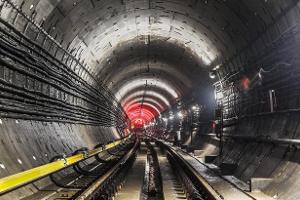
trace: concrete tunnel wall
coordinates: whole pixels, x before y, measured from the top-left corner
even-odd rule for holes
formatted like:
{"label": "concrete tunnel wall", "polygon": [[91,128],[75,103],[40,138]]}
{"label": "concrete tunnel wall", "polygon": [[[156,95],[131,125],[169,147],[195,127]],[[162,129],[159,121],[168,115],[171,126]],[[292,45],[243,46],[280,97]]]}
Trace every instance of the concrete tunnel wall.
{"label": "concrete tunnel wall", "polygon": [[[1,63],[0,73],[1,89],[1,107],[0,132],[0,178],[4,177],[48,163],[54,156],[61,155],[70,155],[79,148],[86,147],[92,150],[97,144],[106,143],[120,138],[120,129],[112,125],[114,122],[112,113],[102,113],[92,120],[90,117],[98,112],[98,106],[93,105],[93,102],[98,102],[93,98],[98,98],[97,94],[91,90],[90,86],[84,86],[80,79],[73,74],[73,78],[68,77],[66,68],[55,60],[47,59],[47,53],[40,57],[37,53],[40,49],[35,47],[31,49],[25,46],[26,42],[21,45],[9,45],[8,41],[12,41],[19,42],[16,34],[10,33],[16,38],[11,38],[2,32],[1,33],[2,38],[1,43],[2,50],[1,55],[3,59]],[[0,197],[1,200],[12,199],[20,199],[31,195],[42,189],[54,183],[47,177],[38,181],[4,195]],[[1,1],[1,18],[11,22],[14,13],[9,6],[5,5]],[[15,28],[21,28],[27,22],[18,17],[15,21]],[[105,108],[112,111],[115,109],[108,103]],[[29,33],[24,34],[28,37],[33,36]],[[74,116],[81,116],[83,121],[76,117]],[[18,52],[16,57],[12,52]],[[8,27],[0,26],[4,29]],[[26,44],[30,46],[31,42]],[[18,60],[14,62],[14,58]]]}
{"label": "concrete tunnel wall", "polygon": [[[154,58],[146,58],[148,62],[153,60],[158,79],[165,79],[170,78],[173,85],[178,81],[160,73],[174,68],[176,72],[185,72],[175,87],[181,97],[186,95],[187,91],[197,90],[200,78],[211,85],[211,81],[207,80],[209,70],[222,63],[219,73],[221,77],[229,77],[237,71],[251,78],[255,75],[261,66],[275,66],[279,63],[280,69],[275,74],[278,85],[291,87],[297,80],[299,61],[299,1],[249,1],[233,2],[209,1],[150,1],[126,1],[60,1],[42,0],[40,1],[25,1],[22,10],[30,16],[35,12],[34,20],[41,25],[66,48],[78,50],[76,56],[89,66],[92,73],[101,80],[105,80],[104,84],[116,92],[124,83],[132,78],[127,75],[128,69],[124,68],[124,75],[115,74],[122,65],[114,68],[119,62],[125,63],[125,58],[138,56],[137,62],[141,63],[145,62],[145,56],[141,53],[145,47],[141,46],[147,38],[142,34],[135,38],[124,36],[123,45],[118,44],[118,25],[124,32],[126,24],[117,24],[125,19],[127,13],[130,19],[127,25],[133,20],[137,30],[141,30],[147,26],[138,26],[146,23],[149,15],[149,23],[158,24],[164,24],[167,19],[170,29],[166,30],[158,26],[152,33],[154,34],[160,31],[168,33],[157,39],[159,45],[152,50],[160,51],[183,58],[181,65],[175,68],[172,62],[164,62],[166,58],[157,56],[160,66],[156,65]],[[255,140],[260,138],[299,139],[300,135],[298,130],[299,118],[298,114],[278,114],[268,116],[256,116],[239,120],[237,125],[226,127],[224,133],[254,137],[248,140],[227,138],[224,143],[224,155],[214,163],[218,165],[222,162],[237,163],[238,167],[234,175],[246,182],[252,177],[271,177],[275,179],[264,191],[275,199],[292,200],[299,199],[299,150],[293,145],[285,145]],[[92,147],[96,143],[110,140],[119,136],[113,128],[68,123],[27,121],[3,118],[1,133],[2,151],[0,161],[6,168],[0,168],[1,177],[44,163],[49,160],[42,155],[52,155],[63,152],[69,153],[79,147],[86,146]],[[263,90],[251,93],[239,90],[236,95],[253,103],[254,106],[245,111],[229,107],[226,114],[231,120],[236,114],[247,115],[260,113],[269,110],[267,92],[272,86]],[[194,140],[199,148],[204,150],[205,154],[218,154],[218,140],[204,134],[211,132],[210,128],[200,129],[199,133]],[[299,108],[299,97],[290,95],[299,90],[290,91],[283,88],[277,91],[279,95],[279,110]],[[210,65],[204,66],[203,60],[193,54],[192,50],[197,44],[204,45],[207,51],[217,56]],[[33,193],[37,190],[32,184],[17,191],[0,198],[19,198]],[[101,42],[97,45],[91,33],[94,24],[101,24],[100,29],[95,34],[99,34]],[[142,67],[136,64],[133,58],[126,67],[136,68],[135,72],[129,73],[134,76],[140,72],[144,72]],[[164,47],[163,38],[169,34],[171,39],[164,39],[172,43],[169,48]],[[7,12],[1,12],[1,17],[10,18],[9,8]],[[238,107],[246,106],[238,100],[232,103]],[[239,85],[241,76],[231,82],[235,85]],[[17,19],[16,26],[22,26],[23,20]],[[167,101],[174,102],[171,95],[167,93]],[[291,72],[294,75],[289,83],[283,82],[290,78]],[[185,36],[191,34],[192,41],[186,40]],[[43,186],[50,182],[44,181],[37,183]],[[134,46],[137,51],[131,51],[130,46]],[[184,61],[189,59],[189,64],[183,65]],[[269,77],[269,82],[274,82],[273,77]],[[143,90],[143,86],[132,89]],[[16,4],[21,5],[21,1],[15,0]],[[22,161],[22,165],[18,163],[19,156]],[[117,51],[124,48],[126,53]],[[42,142],[30,144],[34,140]],[[94,18],[98,13],[102,17]],[[107,41],[112,41],[110,48]],[[94,53],[101,49],[102,53]],[[48,141],[52,141],[53,149]],[[53,132],[58,133],[54,138]],[[134,32],[134,28],[127,33]],[[188,77],[189,82],[184,85]],[[26,136],[32,139],[25,140]],[[158,12],[153,14],[150,10]],[[38,155],[42,156],[39,161]],[[206,53],[200,52],[202,56]],[[32,158],[36,156],[37,161]]]}
{"label": "concrete tunnel wall", "polygon": [[[48,163],[54,156],[61,155],[71,155],[76,150],[83,147],[87,147],[92,150],[96,144],[102,143],[106,143],[112,140],[119,138],[118,132],[112,128],[98,127],[86,125],[79,125],[66,123],[46,122],[31,121],[25,120],[3,119],[2,118],[1,123],[0,139],[1,143],[0,148],[0,171],[1,177],[3,177],[36,167]],[[53,183],[47,178],[28,185],[6,195],[0,197],[1,200],[12,199],[19,199],[31,195],[40,189],[41,189]]]}
{"label": "concrete tunnel wall", "polygon": [[[223,145],[223,151],[222,156],[216,159],[213,163],[219,166],[222,163],[227,163],[238,164],[237,168],[234,172],[233,175],[247,183],[249,182],[251,178],[273,178],[271,184],[262,190],[264,192],[275,199],[284,199],[295,200],[299,198],[299,155],[299,149],[295,146],[284,143],[277,143],[271,139],[274,138],[291,138],[297,140],[300,136],[299,121],[299,114],[281,114],[272,118],[268,116],[262,116],[252,121],[243,120],[236,126],[228,128],[225,133],[230,133],[239,137],[225,137]],[[194,137],[194,146],[197,146],[197,149],[204,149],[203,155],[218,155],[219,151],[219,140],[215,137],[203,134],[203,135],[200,134]],[[249,191],[249,185],[245,185],[244,189]]]}

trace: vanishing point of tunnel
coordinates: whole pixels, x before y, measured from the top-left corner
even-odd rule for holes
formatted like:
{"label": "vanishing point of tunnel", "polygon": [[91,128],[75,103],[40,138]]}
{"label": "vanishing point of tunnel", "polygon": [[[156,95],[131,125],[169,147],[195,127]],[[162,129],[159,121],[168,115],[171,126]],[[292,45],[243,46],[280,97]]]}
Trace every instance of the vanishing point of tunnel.
{"label": "vanishing point of tunnel", "polygon": [[0,0],[0,200],[150,200],[300,200],[300,0]]}

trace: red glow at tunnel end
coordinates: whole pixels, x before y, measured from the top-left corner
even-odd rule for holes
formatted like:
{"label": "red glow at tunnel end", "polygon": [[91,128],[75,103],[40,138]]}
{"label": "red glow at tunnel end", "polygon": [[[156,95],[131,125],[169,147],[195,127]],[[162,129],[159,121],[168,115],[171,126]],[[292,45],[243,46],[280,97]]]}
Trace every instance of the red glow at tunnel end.
{"label": "red glow at tunnel end", "polygon": [[144,125],[151,121],[154,118],[159,114],[155,109],[150,106],[141,104],[142,103],[136,103],[138,104],[134,104],[127,108],[127,110],[125,111],[128,116],[131,123],[130,125],[131,129],[140,129],[144,127]]}

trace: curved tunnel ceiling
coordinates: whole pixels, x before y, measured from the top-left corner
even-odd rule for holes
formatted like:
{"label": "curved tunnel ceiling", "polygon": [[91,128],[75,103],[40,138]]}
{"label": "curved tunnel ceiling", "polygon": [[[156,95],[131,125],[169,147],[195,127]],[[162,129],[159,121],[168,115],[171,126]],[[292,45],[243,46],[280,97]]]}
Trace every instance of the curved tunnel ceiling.
{"label": "curved tunnel ceiling", "polygon": [[[0,158],[1,176],[14,174],[47,163],[58,154],[70,155],[83,146],[93,150],[96,144],[105,144],[133,132],[161,138],[187,149],[201,149],[201,156],[214,155],[216,166],[234,167],[233,180],[249,186],[246,193],[248,197],[252,179],[261,180],[263,190],[274,199],[299,199],[299,154],[300,134],[299,117],[300,89],[299,56],[300,38],[300,0],[116,0],[10,0],[38,24],[69,52],[81,62],[81,68],[65,51],[54,45],[52,40],[28,23],[7,1],[0,2],[1,28],[1,68],[0,72],[1,86],[1,133]],[[41,192],[48,196],[40,186],[45,185],[42,180],[21,188],[8,199],[16,199]],[[118,99],[118,103],[106,88],[110,89]],[[131,130],[127,127],[136,128],[143,127],[143,131]]]}
{"label": "curved tunnel ceiling", "polygon": [[[89,71],[93,74],[106,86],[112,90],[125,108],[133,106],[142,106],[144,102],[155,110],[151,113],[161,112],[171,106],[176,100],[181,98],[194,88],[207,88],[211,83],[208,77],[208,71],[218,65],[223,63],[258,35],[273,16],[271,13],[278,13],[272,3],[268,1],[244,1],[240,2],[216,1],[183,1],[179,0],[159,1],[147,1],[143,0],[123,1],[112,0],[90,1],[60,1],[53,3],[40,1],[36,6],[40,10],[47,5],[51,5],[52,11],[44,14],[38,13],[36,20],[44,20],[43,26],[55,38],[62,41],[62,45],[69,49],[73,54],[89,67]],[[199,90],[199,96],[207,96],[207,92]],[[263,3],[265,10],[260,9]]]}
{"label": "curved tunnel ceiling", "polygon": [[145,91],[146,90],[141,90],[138,88],[137,88],[129,94],[125,96],[124,97],[122,100],[123,104],[122,102],[123,107],[124,107],[137,99],[143,99],[141,98],[147,99],[147,98],[151,99],[158,104],[162,106],[162,108],[169,108],[173,102],[172,102],[173,100],[171,96],[166,91],[162,91],[158,89],[160,88],[149,88]]}

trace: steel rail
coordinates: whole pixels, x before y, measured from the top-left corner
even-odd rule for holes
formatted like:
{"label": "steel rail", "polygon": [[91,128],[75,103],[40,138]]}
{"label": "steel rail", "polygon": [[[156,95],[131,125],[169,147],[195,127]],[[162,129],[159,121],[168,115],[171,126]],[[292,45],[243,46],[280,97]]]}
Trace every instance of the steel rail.
{"label": "steel rail", "polygon": [[[240,191],[250,198],[254,200],[257,200],[252,196],[246,191],[242,189],[232,182],[222,176],[223,175],[217,174],[218,176],[219,177],[225,181],[227,182],[238,190]],[[195,160],[197,162],[204,166],[210,171],[214,173],[216,172],[211,168],[211,167],[204,163],[199,161],[195,156],[191,155],[185,151],[181,149],[180,151],[184,154],[189,156]]]}
{"label": "steel rail", "polygon": [[185,167],[186,170],[188,170],[201,186],[201,190],[204,190],[206,194],[209,198],[211,200],[222,200],[221,196],[220,195],[205,179],[205,178],[200,175],[190,164],[186,161],[171,147],[165,144],[164,142],[157,140],[159,143],[163,145],[170,154],[180,160],[180,164],[181,162]]}
{"label": "steel rail", "polygon": [[35,181],[66,168],[71,166],[77,163],[85,160],[102,152],[115,147],[127,141],[132,137],[130,135],[122,139],[117,140],[111,143],[107,144],[103,146],[83,153],[79,153],[75,155],[68,157],[43,165],[15,174],[5,177],[0,179],[0,195],[6,193]]}
{"label": "steel rail", "polygon": [[184,186],[187,199],[191,199],[204,200],[204,198],[203,194],[200,194],[198,190],[193,183],[186,173],[185,174],[184,170],[180,164],[179,164],[171,153],[167,152],[167,158],[170,164],[173,171],[174,172],[176,172],[176,176],[183,185]]}
{"label": "steel rail", "polygon": [[105,183],[108,179],[114,176],[121,168],[133,154],[136,150],[137,146],[137,140],[135,144],[123,158],[122,160],[121,160],[112,168],[104,175],[99,178],[77,197],[76,198],[75,200],[81,200],[94,199],[93,196]]}

